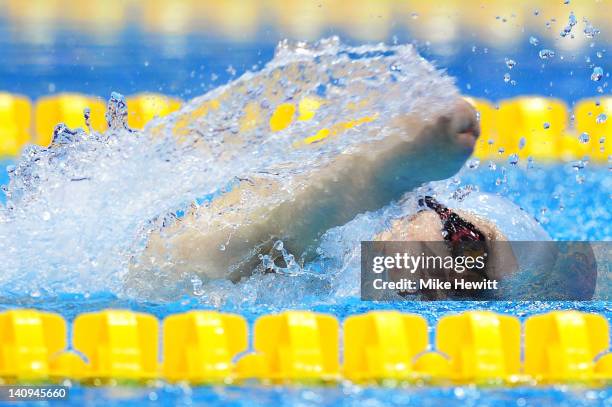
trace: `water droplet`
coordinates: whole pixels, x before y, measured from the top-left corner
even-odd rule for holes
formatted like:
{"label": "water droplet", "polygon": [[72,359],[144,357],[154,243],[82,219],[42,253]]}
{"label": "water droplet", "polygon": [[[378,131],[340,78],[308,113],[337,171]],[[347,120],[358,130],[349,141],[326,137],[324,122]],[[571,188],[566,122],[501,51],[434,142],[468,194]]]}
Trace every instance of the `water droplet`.
{"label": "water droplet", "polygon": [[402,70],[401,65],[397,62],[393,62],[389,67],[390,71],[394,72],[398,72]]}
{"label": "water droplet", "polygon": [[596,54],[596,55],[598,58],[602,58],[603,57],[603,53],[601,51],[597,51]]}
{"label": "water droplet", "polygon": [[505,62],[508,69],[512,69],[515,65],[516,67],[516,61],[512,60],[514,59],[505,58]]}
{"label": "water droplet", "polygon": [[553,50],[547,49],[543,49],[539,51],[539,57],[544,60],[547,59],[553,58],[555,56],[555,52]]}
{"label": "water droplet", "polygon": [[128,113],[127,104],[124,96],[116,92],[112,92],[109,100],[107,104],[107,110],[105,116],[109,130],[120,130],[124,129],[130,131],[127,122]]}
{"label": "water droplet", "polygon": [[535,36],[530,36],[529,41],[530,44],[534,46],[535,46],[539,45],[539,41],[538,38],[534,37]]}
{"label": "water droplet", "polygon": [[548,208],[544,207],[540,209],[540,220],[539,218],[540,223],[545,224],[549,223],[550,220],[549,219],[547,215],[548,211]]}
{"label": "water droplet", "polygon": [[511,154],[508,158],[508,161],[510,165],[515,165],[519,162],[519,158],[518,154],[514,153],[515,154]]}
{"label": "water droplet", "polygon": [[593,38],[599,34],[600,34],[600,30],[594,27],[591,23],[587,22],[586,23],[585,27],[583,31],[586,37],[589,38]]}
{"label": "water droplet", "polygon": [[204,290],[203,289],[203,283],[201,279],[196,276],[192,276],[191,281],[192,285],[193,293],[196,296],[201,296],[205,294]]}
{"label": "water droplet", "polygon": [[42,219],[45,221],[49,221],[51,219],[51,215],[50,212],[46,211],[42,213]]}
{"label": "water droplet", "polygon": [[85,135],[82,129],[73,130],[68,127],[63,123],[60,123],[54,128],[51,146],[57,146],[69,144],[73,143],[79,140],[79,139],[83,139]]}
{"label": "water droplet", "polygon": [[525,146],[526,144],[526,139],[525,137],[521,137],[519,141],[519,145],[518,146],[521,151]]}
{"label": "water droplet", "polygon": [[588,143],[590,139],[589,134],[587,132],[583,132],[579,137],[579,141],[584,144],[584,143]]}
{"label": "water droplet", "polygon": [[468,168],[473,169],[477,169],[480,165],[480,160],[476,158],[469,161],[468,162]]}
{"label": "water droplet", "polygon": [[460,399],[464,398],[466,393],[464,389],[459,387],[458,387],[454,389],[454,394],[456,398]]}
{"label": "water droplet", "polygon": [[549,129],[550,127],[550,123],[546,122],[543,123],[543,128],[545,129]]}
{"label": "water droplet", "polygon": [[284,246],[283,242],[279,240],[275,242],[273,246],[274,249],[279,251],[283,250]]}
{"label": "water droplet", "polygon": [[220,244],[219,246],[219,250],[221,251],[225,251],[226,249],[226,245],[224,244]]}
{"label": "water droplet", "polygon": [[577,19],[573,12],[570,12],[569,18],[568,19],[568,23],[561,32],[560,35],[561,37],[565,37],[570,34],[573,28],[577,23]]}
{"label": "water droplet", "polygon": [[505,73],[504,76],[504,82],[507,83],[511,80],[511,77],[509,73]]}
{"label": "water droplet", "polygon": [[596,123],[601,124],[606,122],[607,120],[607,115],[604,113],[602,113],[598,115],[596,119]]}
{"label": "water droplet", "polygon": [[600,67],[594,67],[593,71],[591,75],[591,80],[594,81],[600,81],[602,78],[604,74],[604,72],[602,68]]}

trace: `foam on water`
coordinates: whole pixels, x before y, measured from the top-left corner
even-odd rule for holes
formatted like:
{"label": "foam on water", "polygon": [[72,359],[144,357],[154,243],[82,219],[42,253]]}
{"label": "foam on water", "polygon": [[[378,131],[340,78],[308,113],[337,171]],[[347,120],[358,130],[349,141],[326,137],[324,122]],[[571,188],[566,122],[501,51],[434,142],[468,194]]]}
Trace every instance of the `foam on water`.
{"label": "foam on water", "polygon": [[[0,205],[0,253],[4,254],[0,268],[0,292],[6,294],[42,296],[46,293],[107,291],[120,295],[126,294],[124,279],[132,261],[145,247],[148,231],[190,206],[222,192],[236,180],[280,168],[288,174],[304,172],[313,166],[323,165],[328,157],[350,150],[352,146],[385,135],[391,122],[400,115],[416,114],[424,121],[448,110],[457,93],[451,80],[418,56],[411,46],[377,46],[348,47],[333,38],[314,44],[281,42],[273,60],[259,72],[248,73],[235,81],[193,100],[172,116],[154,121],[142,132],[130,132],[121,119],[124,112],[116,111],[108,117],[110,131],[101,135],[62,131],[51,148],[27,147],[15,168],[11,169],[5,208]],[[223,280],[206,285],[186,275],[183,284],[209,303],[224,301],[230,296],[249,302],[265,291],[268,298],[289,285],[277,284],[278,280],[289,279],[285,274],[248,280],[241,288]],[[314,120],[297,122],[285,130],[270,133],[268,119],[279,103],[300,101],[305,95],[325,99]],[[315,134],[322,128],[344,121],[374,115],[378,118],[312,149],[292,148],[295,142]],[[305,295],[329,289],[330,279],[321,277],[325,272],[313,266],[293,287]],[[152,270],[150,279],[158,288],[166,286],[165,281]],[[266,120],[245,120],[253,109]],[[359,111],[347,118],[347,106],[359,104]],[[278,293],[286,299],[291,293]],[[166,287],[173,294],[176,287]]]}

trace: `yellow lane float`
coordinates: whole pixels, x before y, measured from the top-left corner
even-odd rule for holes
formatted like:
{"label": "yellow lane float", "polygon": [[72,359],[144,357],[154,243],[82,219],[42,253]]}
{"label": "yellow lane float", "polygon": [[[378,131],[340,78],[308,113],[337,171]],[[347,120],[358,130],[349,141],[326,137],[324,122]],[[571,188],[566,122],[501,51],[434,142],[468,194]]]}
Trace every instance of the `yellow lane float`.
{"label": "yellow lane float", "polygon": [[231,377],[234,369],[233,360],[237,354],[246,351],[248,347],[248,329],[246,320],[240,316],[209,311],[193,311],[170,316],[163,321],[163,376],[170,381],[208,382],[213,381],[222,381]]}
{"label": "yellow lane float", "polygon": [[163,117],[177,110],[181,107],[182,101],[178,99],[159,94],[147,93],[141,93],[127,98],[128,118],[128,124],[130,128],[142,130],[148,122],[157,117]]}
{"label": "yellow lane float", "polygon": [[29,142],[31,138],[32,105],[29,99],[23,96],[0,92],[0,158],[5,157],[9,157],[18,155],[23,145]]}
{"label": "yellow lane float", "polygon": [[601,315],[569,311],[558,311],[529,317],[525,324],[525,373],[539,380],[547,382],[561,382],[590,381],[598,379],[612,380],[612,355],[603,353],[608,351],[610,338],[608,320]]}
{"label": "yellow lane float", "polygon": [[378,311],[361,315],[349,316],[344,323],[344,338],[343,342],[344,358],[343,372],[345,377],[353,381],[391,379],[406,379],[414,376],[413,367],[413,362],[416,355],[428,349],[428,335],[426,319],[418,315],[404,314],[394,311]]}
{"label": "yellow lane float", "polygon": [[105,113],[106,108],[105,103],[102,99],[79,94],[67,93],[55,95],[41,98],[37,101],[35,109],[35,126],[36,134],[35,143],[44,146],[48,146],[51,142],[53,138],[53,131],[58,123],[63,123],[70,128],[80,128],[87,129],[84,117],[84,110],[89,107],[91,114],[91,124],[93,129],[99,132],[103,132],[106,128]]}
{"label": "yellow lane float", "polygon": [[243,378],[247,378],[244,372],[250,372],[258,374],[259,378],[277,381],[304,381],[309,382],[330,381],[339,380],[339,324],[334,316],[303,311],[288,311],[280,314],[260,317],[255,323],[254,330],[254,353],[261,356],[251,356],[244,362],[238,362],[238,368]]}
{"label": "yellow lane float", "polygon": [[520,340],[521,328],[518,318],[484,311],[471,311],[461,314],[442,317],[438,323],[436,331],[436,349],[450,358],[450,375],[453,380],[460,382],[471,382],[510,381],[520,373]]}
{"label": "yellow lane float", "polygon": [[498,130],[502,144],[498,147],[504,149],[509,154],[518,154],[519,158],[524,159],[531,157],[537,160],[550,160],[560,156],[561,148],[561,139],[568,126],[568,108],[562,101],[550,98],[532,97],[521,97],[515,99],[505,100],[500,103],[498,119]]}
{"label": "yellow lane float", "polygon": [[54,375],[50,363],[53,355],[65,349],[67,342],[67,332],[66,323],[62,317],[51,313],[23,309],[21,310],[12,310],[0,313],[0,377],[12,381],[28,381],[45,380]]}
{"label": "yellow lane float", "polygon": [[152,315],[121,310],[106,310],[101,312],[81,314],[74,320],[73,335],[73,347],[88,359],[86,377],[96,379],[117,379],[136,380],[156,378],[158,374],[158,320]]}
{"label": "yellow lane float", "polygon": [[593,160],[603,162],[607,162],[612,154],[612,113],[612,97],[602,98],[596,99],[589,99],[583,100],[577,103],[574,109],[575,115],[575,127],[577,132],[584,142],[589,144],[589,153]]}
{"label": "yellow lane float", "polygon": [[[543,161],[567,161],[588,157],[595,162],[606,163],[612,154],[612,119],[607,119],[612,113],[612,97],[602,97],[578,101],[574,107],[572,116],[567,106],[559,100],[534,96],[526,96],[501,101],[496,105],[484,99],[465,97],[479,112],[481,135],[475,147],[474,156],[480,159],[505,160],[512,154],[516,154],[522,161],[529,157]],[[73,93],[64,93],[40,98],[33,107],[28,98],[18,95],[0,92],[0,157],[12,157],[18,155],[24,145],[30,142],[46,146],[51,142],[53,130],[61,121],[71,128],[86,128],[82,111],[87,107],[91,109],[91,119],[93,130],[102,131],[106,129],[104,99]],[[146,124],[155,117],[163,117],[178,110],[183,102],[179,99],[155,93],[142,93],[127,98],[129,127],[142,130]],[[268,118],[270,131],[275,132],[284,130],[297,121],[315,120],[317,111],[326,102],[320,98],[307,96],[294,103],[280,103]],[[295,146],[311,144],[340,133],[357,125],[375,120],[372,115],[336,123],[331,126],[321,128],[318,132],[300,141],[296,141]],[[197,117],[204,117],[211,110],[216,110],[226,95],[220,95],[219,99],[204,103],[197,109],[177,117],[174,131],[179,136],[188,132],[185,127]],[[258,103],[248,103],[240,120],[240,132],[248,132],[266,119]]]}
{"label": "yellow lane float", "polygon": [[577,103],[574,109],[574,119],[573,126],[567,106],[559,100],[540,97],[521,97],[502,101],[495,108],[490,102],[480,99],[466,98],[477,110],[480,118],[481,134],[474,151],[474,156],[480,159],[504,160],[514,153],[519,159],[524,160],[530,157],[540,161],[563,161],[578,160],[586,157],[595,162],[606,163],[612,153],[612,122],[606,119],[612,111],[612,98],[586,99]]}
{"label": "yellow lane float", "polygon": [[336,382],[342,378],[359,383],[383,383],[412,382],[493,385],[534,384],[576,384],[594,386],[610,385],[612,378],[612,354],[609,350],[609,322],[603,315],[569,311],[555,311],[526,318],[521,337],[521,324],[516,317],[485,311],[472,311],[440,317],[435,331],[435,350],[429,346],[427,322],[422,316],[391,311],[375,311],[347,317],[343,326],[343,366],[340,370],[339,323],[335,316],[304,311],[286,311],[279,314],[261,316],[254,324],[252,351],[248,352],[248,324],[242,316],[211,311],[194,311],[168,316],[163,322],[162,359],[158,359],[159,330],[157,318],[152,315],[124,310],[106,310],[78,315],[72,326],[72,349],[68,349],[67,322],[57,314],[25,309],[0,312],[0,383],[26,383],[57,382],[67,379],[99,384],[117,381],[137,383],[154,379],[195,384],[225,384],[254,380],[267,383],[323,384]]}

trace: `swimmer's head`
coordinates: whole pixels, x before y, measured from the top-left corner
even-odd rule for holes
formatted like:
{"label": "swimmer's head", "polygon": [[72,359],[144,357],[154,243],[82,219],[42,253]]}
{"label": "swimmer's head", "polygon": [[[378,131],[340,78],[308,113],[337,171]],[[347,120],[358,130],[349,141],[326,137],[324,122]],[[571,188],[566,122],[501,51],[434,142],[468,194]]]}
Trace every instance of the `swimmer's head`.
{"label": "swimmer's head", "polygon": [[[518,263],[505,236],[494,223],[471,212],[450,208],[429,195],[418,199],[419,210],[416,214],[398,219],[392,225],[390,229],[378,235],[375,240],[392,241],[407,241],[414,252],[441,258],[452,257],[456,261],[462,260],[461,269],[461,279],[468,281],[501,280],[518,270]],[[415,278],[448,278],[453,275],[443,265],[442,269],[434,267],[421,269]],[[454,298],[463,294],[453,291],[426,290],[420,293],[428,298]],[[392,280],[408,277],[401,270],[391,275]],[[473,293],[465,292],[469,296]]]}

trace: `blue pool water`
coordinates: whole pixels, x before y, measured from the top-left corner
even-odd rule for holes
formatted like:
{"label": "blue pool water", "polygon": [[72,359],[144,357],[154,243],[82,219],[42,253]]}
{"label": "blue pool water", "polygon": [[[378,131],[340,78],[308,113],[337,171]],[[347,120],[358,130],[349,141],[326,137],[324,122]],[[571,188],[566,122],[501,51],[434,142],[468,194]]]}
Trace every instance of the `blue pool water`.
{"label": "blue pool water", "polygon": [[296,388],[278,387],[272,388],[250,387],[213,387],[190,389],[175,387],[168,387],[161,389],[124,388],[120,389],[76,389],[71,392],[71,399],[76,405],[83,403],[94,406],[128,405],[135,403],[146,405],[167,405],[256,406],[282,405],[291,406],[328,405],[333,406],[381,406],[394,405],[430,407],[460,405],[465,406],[557,406],[561,407],[584,406],[610,406],[611,389],[588,390],[584,389],[548,389],[518,388],[510,390],[502,389],[479,389],[470,387],[391,389],[369,387],[360,389],[347,385],[336,388]]}

